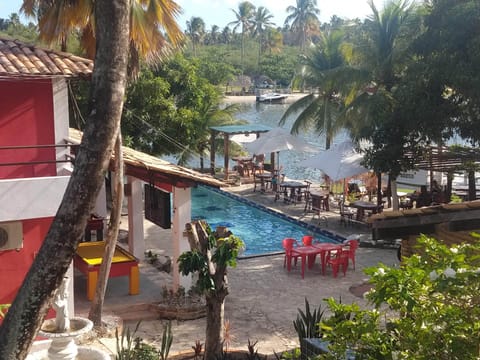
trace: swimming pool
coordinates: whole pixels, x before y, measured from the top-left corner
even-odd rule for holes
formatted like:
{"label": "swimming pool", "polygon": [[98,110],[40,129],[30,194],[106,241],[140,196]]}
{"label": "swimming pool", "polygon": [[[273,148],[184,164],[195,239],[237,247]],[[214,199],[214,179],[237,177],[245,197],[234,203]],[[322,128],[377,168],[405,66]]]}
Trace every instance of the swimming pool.
{"label": "swimming pool", "polygon": [[300,221],[291,219],[282,214],[278,214],[257,204],[221,190],[209,188],[202,185],[192,189],[192,219],[205,219],[213,229],[217,226],[226,226],[245,243],[246,248],[241,256],[246,257],[262,255],[273,253],[284,252],[280,241],[286,237],[293,237],[300,241],[302,236],[308,234],[314,235],[315,240],[322,242],[340,242],[343,238]]}

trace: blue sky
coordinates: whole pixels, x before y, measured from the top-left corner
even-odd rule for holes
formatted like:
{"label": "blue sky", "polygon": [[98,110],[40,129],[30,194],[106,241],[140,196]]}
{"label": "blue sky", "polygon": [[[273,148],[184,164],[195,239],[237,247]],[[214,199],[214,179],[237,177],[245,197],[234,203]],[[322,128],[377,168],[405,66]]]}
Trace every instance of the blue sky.
{"label": "blue sky", "polygon": [[[177,0],[177,3],[183,8],[183,13],[178,20],[179,25],[184,28],[187,20],[194,16],[203,17],[208,29],[214,24],[222,28],[236,19],[232,9],[237,9],[241,0]],[[320,19],[325,22],[329,21],[332,15],[348,18],[363,18],[370,14],[370,9],[366,0],[317,0],[317,5],[320,10]],[[282,26],[287,15],[285,9],[291,5],[296,6],[296,0],[250,0],[256,7],[265,6],[274,16],[273,21],[277,26]],[[0,18],[7,18],[13,12],[18,12],[23,0],[0,0]],[[373,0],[379,9],[383,6],[384,0]]]}

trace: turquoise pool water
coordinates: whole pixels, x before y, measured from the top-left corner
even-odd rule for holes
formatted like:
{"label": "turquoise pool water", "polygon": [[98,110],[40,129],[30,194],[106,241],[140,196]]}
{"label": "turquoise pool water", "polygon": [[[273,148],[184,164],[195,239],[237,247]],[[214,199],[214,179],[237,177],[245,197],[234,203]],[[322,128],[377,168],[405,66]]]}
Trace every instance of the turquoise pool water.
{"label": "turquoise pool water", "polygon": [[283,252],[281,242],[284,237],[293,237],[300,241],[302,236],[306,234],[314,235],[315,240],[323,242],[337,242],[343,240],[330,233],[321,231],[311,226],[307,228],[307,224],[296,221],[290,221],[287,217],[283,218],[263,209],[255,204],[218,190],[212,190],[206,187],[200,186],[192,190],[192,219],[204,219],[214,228],[219,225],[226,226],[237,236],[241,238],[246,246],[243,257],[262,255],[272,253]]}

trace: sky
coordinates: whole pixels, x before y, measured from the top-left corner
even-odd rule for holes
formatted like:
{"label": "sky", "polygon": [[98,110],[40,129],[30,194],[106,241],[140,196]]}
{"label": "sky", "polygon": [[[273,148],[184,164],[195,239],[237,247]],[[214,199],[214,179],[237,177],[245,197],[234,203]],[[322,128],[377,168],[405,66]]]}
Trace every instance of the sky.
{"label": "sky", "polygon": [[[202,18],[209,30],[213,24],[222,28],[232,21],[235,21],[235,15],[231,9],[238,9],[238,5],[242,0],[176,0],[183,10],[183,14],[178,19],[179,25],[184,29],[187,20],[194,16]],[[320,15],[319,17],[322,22],[328,22],[333,14],[345,18],[364,18],[371,13],[367,0],[317,0],[317,6],[320,10]],[[249,1],[257,7],[263,6],[269,10],[274,16],[272,20],[277,26],[282,26],[287,15],[285,10],[289,5],[296,6],[296,0],[251,0]],[[8,18],[12,12],[18,12],[22,4],[22,0],[0,0],[0,18]],[[378,8],[382,8],[385,0],[373,0]]]}

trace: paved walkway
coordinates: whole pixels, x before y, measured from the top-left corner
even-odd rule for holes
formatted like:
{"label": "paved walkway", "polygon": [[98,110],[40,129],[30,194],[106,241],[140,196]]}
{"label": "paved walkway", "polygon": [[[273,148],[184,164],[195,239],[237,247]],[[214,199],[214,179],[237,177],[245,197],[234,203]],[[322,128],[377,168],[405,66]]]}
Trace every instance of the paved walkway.
{"label": "paved walkway", "polygon": [[[338,278],[333,278],[330,270],[323,277],[317,261],[314,268],[307,270],[303,280],[300,274],[300,265],[293,269],[289,274],[283,266],[283,255],[253,258],[239,260],[236,268],[229,270],[228,276],[230,291],[225,304],[225,317],[229,322],[234,340],[230,347],[246,349],[248,341],[257,342],[257,349],[262,353],[280,352],[298,346],[298,339],[292,323],[296,317],[298,308],[303,309],[306,297],[312,306],[324,305],[323,299],[332,297],[345,303],[356,302],[363,306],[367,305],[364,299],[355,295],[354,288],[364,288],[367,277],[363,272],[364,268],[376,265],[381,262],[390,266],[397,266],[396,249],[386,248],[361,247],[357,251],[356,271],[349,269],[345,277],[341,273]],[[126,278],[114,278],[110,281],[106,296],[105,309],[106,313],[126,314],[134,312],[135,304],[145,304],[157,302],[162,298],[162,287],[171,285],[171,275],[159,271],[148,263],[141,263],[141,294],[137,296],[127,296],[128,283]],[[205,317],[197,320],[187,321],[173,321],[172,328],[174,338],[171,353],[175,353],[188,350],[199,340],[204,344],[205,334]],[[311,215],[303,215],[303,204],[287,205],[282,202],[274,202],[272,195],[253,192],[251,185],[229,188],[229,190],[305,221],[311,221]],[[146,221],[145,234],[148,248],[164,249],[164,254],[168,256],[170,245],[169,231],[162,230]],[[361,234],[364,240],[369,238],[368,228],[364,225],[346,227],[340,224],[339,213],[326,213],[328,230],[347,236],[352,233]],[[149,343],[160,344],[165,320],[142,320],[138,335]],[[76,313],[87,313],[89,304],[85,298],[85,281],[81,277],[75,279],[76,287]],[[113,354],[115,350],[115,339],[101,338],[94,341],[95,346],[103,346]],[[133,328],[137,321],[130,321],[125,324]]]}

